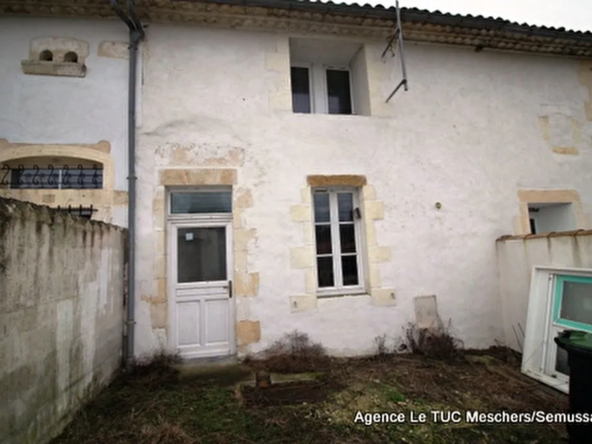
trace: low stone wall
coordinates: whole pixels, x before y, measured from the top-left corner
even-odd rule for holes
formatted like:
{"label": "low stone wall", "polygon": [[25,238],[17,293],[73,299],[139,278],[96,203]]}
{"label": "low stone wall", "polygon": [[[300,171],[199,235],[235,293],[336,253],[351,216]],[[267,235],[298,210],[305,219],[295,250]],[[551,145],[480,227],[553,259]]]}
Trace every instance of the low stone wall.
{"label": "low stone wall", "polygon": [[121,363],[124,310],[124,278],[126,233],[124,229],[100,222],[90,221],[45,207],[8,199],[0,198],[0,400],[0,443],[46,443],[61,431],[80,407],[85,402],[114,376]]}

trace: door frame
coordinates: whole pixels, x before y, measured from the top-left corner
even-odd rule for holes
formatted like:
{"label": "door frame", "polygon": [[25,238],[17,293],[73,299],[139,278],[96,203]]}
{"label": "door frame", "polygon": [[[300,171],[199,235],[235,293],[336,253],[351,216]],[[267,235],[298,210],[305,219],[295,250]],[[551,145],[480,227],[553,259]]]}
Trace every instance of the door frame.
{"label": "door frame", "polygon": [[[236,354],[236,310],[233,291],[234,282],[233,231],[233,213],[176,214],[171,214],[169,206],[170,198],[170,192],[189,191],[185,189],[181,190],[174,189],[167,192],[167,218],[166,231],[168,252],[166,268],[167,272],[167,324],[167,343],[170,350],[177,351],[177,344],[175,308],[175,289],[177,285],[177,253],[176,234],[178,228],[193,228],[224,227],[226,231],[227,286],[229,293],[228,322],[229,348],[228,353],[208,355],[197,357],[191,357],[187,359],[196,359],[218,357],[232,356]],[[203,191],[202,187],[190,191]]]}

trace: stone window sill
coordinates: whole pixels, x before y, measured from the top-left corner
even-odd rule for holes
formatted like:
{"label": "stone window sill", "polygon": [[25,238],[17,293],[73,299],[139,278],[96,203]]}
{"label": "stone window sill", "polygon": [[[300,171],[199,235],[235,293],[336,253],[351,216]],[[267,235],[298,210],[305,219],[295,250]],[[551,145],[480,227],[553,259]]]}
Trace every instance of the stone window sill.
{"label": "stone window sill", "polygon": [[64,76],[62,77],[85,77],[86,71],[86,67],[84,64],[69,62],[36,61],[34,60],[23,60],[21,63],[22,69],[24,74],[33,75]]}

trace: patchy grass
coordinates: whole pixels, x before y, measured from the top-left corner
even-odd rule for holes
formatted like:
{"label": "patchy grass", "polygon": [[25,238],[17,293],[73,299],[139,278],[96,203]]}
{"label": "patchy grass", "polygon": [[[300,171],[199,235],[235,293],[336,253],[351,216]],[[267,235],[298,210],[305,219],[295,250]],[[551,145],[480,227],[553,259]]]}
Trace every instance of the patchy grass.
{"label": "patchy grass", "polygon": [[[204,379],[181,380],[171,367],[122,376],[87,407],[53,444],[112,444],[135,443],[158,444],[221,443],[347,443],[488,444],[528,443],[533,444],[560,444],[566,436],[564,424],[504,424],[438,423],[432,420],[431,412],[438,410],[444,412],[475,410],[486,413],[499,411],[526,412],[537,410],[548,412],[563,412],[567,407],[567,397],[520,375],[517,356],[499,347],[486,352],[472,351],[460,353],[462,358],[449,362],[413,355],[392,355],[379,359],[364,359],[332,360],[325,368],[325,375],[319,381],[326,386],[324,395],[315,402],[263,407],[259,403],[240,403],[235,385],[223,386]],[[426,423],[414,424],[407,421],[401,423],[365,425],[353,422],[358,411],[365,413],[384,412],[405,414],[407,419],[422,412],[428,414]],[[294,401],[302,394],[295,394]]]}

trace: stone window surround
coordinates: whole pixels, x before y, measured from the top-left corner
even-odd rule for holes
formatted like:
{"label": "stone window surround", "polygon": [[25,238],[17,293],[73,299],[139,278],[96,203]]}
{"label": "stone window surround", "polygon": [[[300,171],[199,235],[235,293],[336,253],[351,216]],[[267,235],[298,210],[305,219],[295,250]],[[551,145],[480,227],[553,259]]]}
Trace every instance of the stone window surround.
{"label": "stone window surround", "polygon": [[[290,207],[292,221],[301,225],[304,232],[305,245],[290,248],[291,268],[303,271],[304,277],[304,294],[290,296],[290,312],[298,312],[317,309],[317,301],[320,296],[317,291],[312,200],[312,187],[355,187],[360,189],[360,199],[362,214],[363,241],[361,246],[365,269],[365,283],[366,293],[362,295],[354,295],[350,297],[369,297],[371,304],[377,306],[396,306],[395,289],[382,287],[380,271],[380,263],[391,262],[391,252],[390,247],[378,245],[374,223],[375,221],[384,219],[384,203],[377,199],[375,188],[368,184],[365,176],[355,175],[308,175],[306,187],[301,189],[301,203]],[[344,297],[349,295],[340,295],[332,297]]]}
{"label": "stone window surround", "polygon": [[529,204],[554,203],[571,203],[573,210],[577,229],[592,229],[592,220],[589,214],[584,213],[579,193],[575,190],[571,189],[548,189],[544,190],[538,189],[521,189],[517,192],[519,203],[519,216],[514,219],[514,227],[515,235],[526,235],[531,234],[530,225]]}
{"label": "stone window surround", "polygon": [[[85,59],[89,56],[89,43],[74,38],[60,37],[37,37],[30,40],[28,59],[21,61],[21,66],[24,74],[35,75],[43,75],[73,77],[84,77],[86,73]],[[49,51],[52,56],[52,60],[44,60],[41,56]],[[76,61],[68,61],[67,59],[71,54],[75,54]]]}
{"label": "stone window surround", "polygon": [[98,210],[92,218],[106,222],[111,222],[113,216],[112,211],[114,207],[127,207],[127,191],[115,191],[114,161],[110,154],[111,147],[109,142],[101,141],[94,145],[82,144],[41,144],[11,143],[5,139],[0,139],[0,165],[15,163],[20,159],[35,158],[67,158],[82,159],[102,164],[103,170],[103,188],[99,189],[18,189],[0,188],[0,196],[31,202],[43,205],[67,207],[68,205],[77,206],[87,206],[91,205]]}

